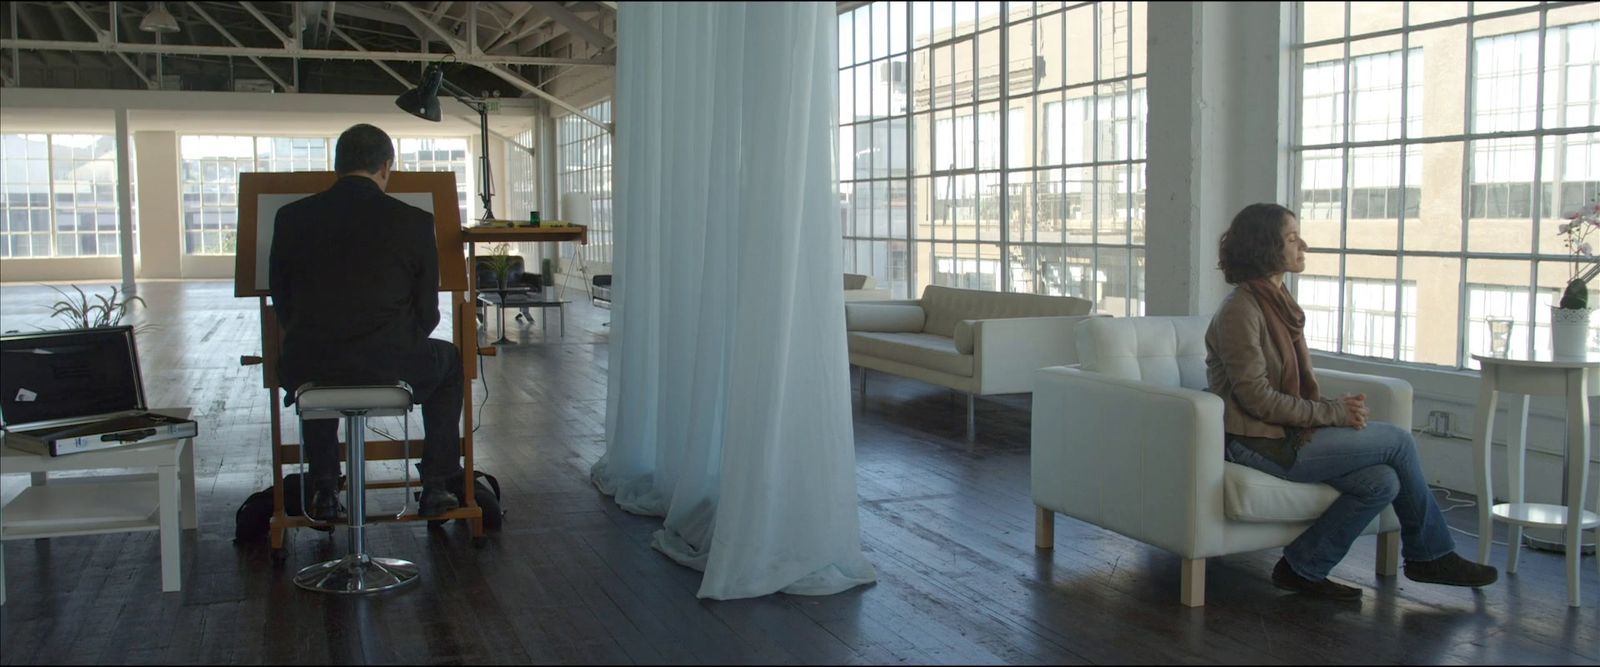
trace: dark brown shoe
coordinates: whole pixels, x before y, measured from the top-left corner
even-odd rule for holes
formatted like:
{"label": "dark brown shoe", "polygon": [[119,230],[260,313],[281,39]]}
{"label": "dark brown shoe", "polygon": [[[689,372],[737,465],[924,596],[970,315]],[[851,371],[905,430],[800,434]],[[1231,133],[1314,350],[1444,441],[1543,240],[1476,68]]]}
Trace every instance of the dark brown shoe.
{"label": "dark brown shoe", "polygon": [[1497,568],[1476,563],[1451,552],[1444,556],[1430,561],[1413,561],[1409,560],[1405,561],[1404,573],[1407,578],[1419,582],[1458,586],[1475,587],[1487,586],[1496,582],[1498,578]]}
{"label": "dark brown shoe", "polygon": [[418,515],[428,517],[437,516],[461,506],[457,496],[444,488],[425,485],[419,500]]}
{"label": "dark brown shoe", "polygon": [[1361,589],[1337,583],[1327,578],[1315,581],[1302,577],[1292,569],[1285,558],[1280,557],[1275,567],[1271,578],[1274,585],[1281,589],[1288,590],[1314,597],[1339,600],[1356,600],[1362,597]]}

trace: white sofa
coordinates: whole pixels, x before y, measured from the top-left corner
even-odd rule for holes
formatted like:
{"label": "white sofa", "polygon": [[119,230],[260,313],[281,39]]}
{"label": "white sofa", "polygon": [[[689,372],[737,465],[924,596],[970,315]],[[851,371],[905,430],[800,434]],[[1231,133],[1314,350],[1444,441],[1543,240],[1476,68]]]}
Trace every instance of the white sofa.
{"label": "white sofa", "polygon": [[850,364],[862,367],[861,398],[866,399],[866,368],[948,387],[967,394],[967,440],[975,438],[975,396],[1031,392],[1036,369],[1072,363],[1077,351],[1073,343],[1074,325],[1086,318],[1093,304],[1084,299],[927,286],[920,299],[845,304]]}
{"label": "white sofa", "polygon": [[[1077,325],[1078,368],[1041,368],[1033,395],[1031,479],[1036,516],[1036,547],[1052,549],[1055,511],[1177,554],[1182,560],[1180,601],[1187,606],[1203,606],[1205,558],[1285,546],[1307,528],[1340,494],[1328,485],[1293,483],[1224,460],[1223,402],[1206,390],[1204,337],[1210,316],[1094,319]],[[1324,395],[1365,392],[1372,420],[1411,425],[1412,388],[1402,380],[1319,369],[1316,376]],[[1400,522],[1389,507],[1362,534],[1379,533],[1377,568],[1380,575],[1393,576],[1398,571]]]}
{"label": "white sofa", "polygon": [[871,301],[888,300],[892,298],[890,290],[886,288],[877,288],[873,277],[862,274],[844,273],[844,289],[845,301]]}

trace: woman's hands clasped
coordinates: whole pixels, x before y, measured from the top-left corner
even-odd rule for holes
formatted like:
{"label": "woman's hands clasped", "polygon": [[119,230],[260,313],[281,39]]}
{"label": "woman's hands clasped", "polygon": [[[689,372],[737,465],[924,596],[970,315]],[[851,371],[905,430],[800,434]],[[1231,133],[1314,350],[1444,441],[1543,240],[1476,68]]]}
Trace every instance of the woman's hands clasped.
{"label": "woman's hands clasped", "polygon": [[1348,425],[1354,429],[1361,430],[1366,427],[1370,410],[1365,404],[1365,394],[1345,394],[1341,396],[1341,400],[1347,413]]}

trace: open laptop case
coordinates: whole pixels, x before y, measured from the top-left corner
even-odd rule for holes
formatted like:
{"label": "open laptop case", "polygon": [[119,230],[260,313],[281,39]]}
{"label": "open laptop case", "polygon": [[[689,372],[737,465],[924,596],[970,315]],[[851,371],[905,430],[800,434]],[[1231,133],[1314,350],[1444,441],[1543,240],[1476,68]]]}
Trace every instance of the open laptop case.
{"label": "open laptop case", "polygon": [[194,421],[148,412],[132,328],[123,326],[0,336],[0,423],[5,429],[5,445],[25,451],[54,456],[195,436],[198,428]]}

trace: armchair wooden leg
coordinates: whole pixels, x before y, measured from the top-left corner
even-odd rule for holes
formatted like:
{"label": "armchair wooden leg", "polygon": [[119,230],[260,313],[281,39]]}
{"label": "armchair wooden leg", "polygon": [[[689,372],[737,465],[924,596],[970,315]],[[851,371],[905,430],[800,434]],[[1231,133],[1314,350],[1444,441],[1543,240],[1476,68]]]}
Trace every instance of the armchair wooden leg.
{"label": "armchair wooden leg", "polygon": [[1205,558],[1182,559],[1181,564],[1180,601],[1182,605],[1189,607],[1196,607],[1203,606],[1205,602]]}
{"label": "armchair wooden leg", "polygon": [[1399,574],[1401,543],[1399,530],[1379,533],[1377,542],[1376,569],[1378,575],[1392,577]]}
{"label": "armchair wooden leg", "polygon": [[1036,549],[1047,550],[1053,549],[1054,535],[1054,526],[1053,511],[1045,508],[1036,506]]}

